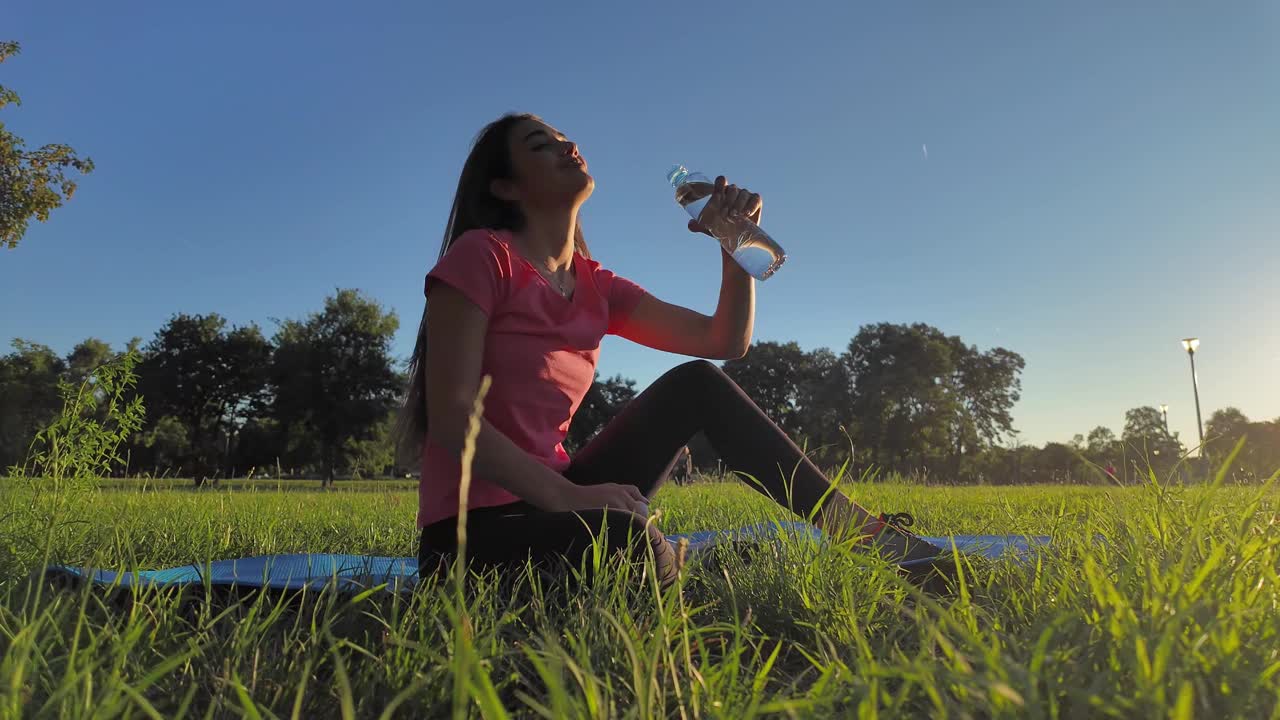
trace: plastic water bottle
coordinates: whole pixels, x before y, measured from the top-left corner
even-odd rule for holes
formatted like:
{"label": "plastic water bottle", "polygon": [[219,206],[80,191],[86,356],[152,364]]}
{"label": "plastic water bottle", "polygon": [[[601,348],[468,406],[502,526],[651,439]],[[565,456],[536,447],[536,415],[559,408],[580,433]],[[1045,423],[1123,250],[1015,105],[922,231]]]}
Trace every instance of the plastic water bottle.
{"label": "plastic water bottle", "polygon": [[731,256],[745,271],[758,280],[765,280],[772,276],[786,260],[786,254],[782,247],[761,228],[744,215],[735,213],[703,218],[701,214],[708,204],[715,184],[702,173],[691,173],[683,166],[677,165],[668,172],[668,180],[675,189],[675,199],[692,217],[709,230]]}

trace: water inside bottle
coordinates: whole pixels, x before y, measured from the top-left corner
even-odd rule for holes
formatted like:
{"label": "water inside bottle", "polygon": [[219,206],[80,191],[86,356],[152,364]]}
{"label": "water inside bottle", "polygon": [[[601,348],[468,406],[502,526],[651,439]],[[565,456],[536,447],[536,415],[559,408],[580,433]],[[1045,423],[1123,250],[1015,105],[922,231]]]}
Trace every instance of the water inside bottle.
{"label": "water inside bottle", "polygon": [[700,217],[702,211],[708,202],[715,187],[710,183],[700,182],[686,182],[676,188],[676,200],[681,206],[686,208],[692,217]]}
{"label": "water inside bottle", "polygon": [[676,201],[700,221],[716,236],[730,238],[721,241],[725,248],[745,271],[760,280],[769,279],[785,261],[786,256],[782,249],[767,233],[744,217],[734,218],[709,218],[704,221],[701,216],[715,187],[709,182],[685,182],[676,187]]}
{"label": "water inside bottle", "polygon": [[764,239],[752,236],[744,240],[733,254],[734,260],[747,272],[759,280],[765,280],[772,276],[781,266],[786,257],[771,239]]}

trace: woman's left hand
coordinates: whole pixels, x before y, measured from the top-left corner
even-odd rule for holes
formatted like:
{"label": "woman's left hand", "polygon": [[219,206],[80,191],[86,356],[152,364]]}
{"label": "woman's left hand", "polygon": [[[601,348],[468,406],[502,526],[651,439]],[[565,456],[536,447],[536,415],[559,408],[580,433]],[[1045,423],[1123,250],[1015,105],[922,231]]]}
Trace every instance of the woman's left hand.
{"label": "woman's left hand", "polygon": [[[710,212],[714,215],[722,215],[742,214],[755,223],[759,223],[762,213],[762,200],[760,196],[744,188],[728,184],[724,176],[718,176],[715,181],[714,191],[703,213]],[[708,228],[695,220],[690,220],[687,227],[690,231],[712,235]]]}

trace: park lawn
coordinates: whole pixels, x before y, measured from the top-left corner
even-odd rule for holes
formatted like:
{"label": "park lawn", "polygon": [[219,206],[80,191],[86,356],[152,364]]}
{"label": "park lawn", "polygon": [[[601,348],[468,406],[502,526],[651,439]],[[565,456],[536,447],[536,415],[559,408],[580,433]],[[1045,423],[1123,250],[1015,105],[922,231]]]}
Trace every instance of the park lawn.
{"label": "park lawn", "polygon": [[[1280,717],[1280,550],[1276,491],[1260,488],[925,487],[897,484],[859,484],[845,489],[874,510],[912,512],[919,532],[930,534],[1053,534],[1054,550],[1028,563],[966,562],[963,587],[949,597],[924,596],[875,561],[845,548],[788,544],[690,569],[677,590],[660,594],[640,571],[621,567],[568,594],[529,575],[473,578],[463,586],[434,579],[412,596],[309,594],[300,600],[265,594],[234,603],[194,603],[179,593],[144,591],[121,603],[84,589],[56,591],[24,580],[48,561],[108,568],[154,568],[260,554],[322,552],[409,556],[416,554],[415,492],[391,487],[354,492],[267,488],[145,489],[68,484],[54,492],[0,479],[0,717],[442,717],[877,717]],[[737,482],[709,482],[665,489],[654,504],[667,532],[736,526],[780,516],[770,502]]]}

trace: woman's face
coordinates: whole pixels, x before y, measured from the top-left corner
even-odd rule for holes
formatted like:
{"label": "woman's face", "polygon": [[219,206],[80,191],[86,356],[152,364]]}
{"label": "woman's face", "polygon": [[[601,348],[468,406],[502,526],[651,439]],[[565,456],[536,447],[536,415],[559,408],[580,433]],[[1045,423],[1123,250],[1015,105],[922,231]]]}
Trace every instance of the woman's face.
{"label": "woman's face", "polygon": [[503,193],[523,205],[534,206],[579,205],[589,197],[594,187],[594,179],[588,174],[586,161],[579,155],[577,146],[554,128],[538,120],[525,120],[516,124],[509,133],[508,140],[513,176],[505,185]]}

